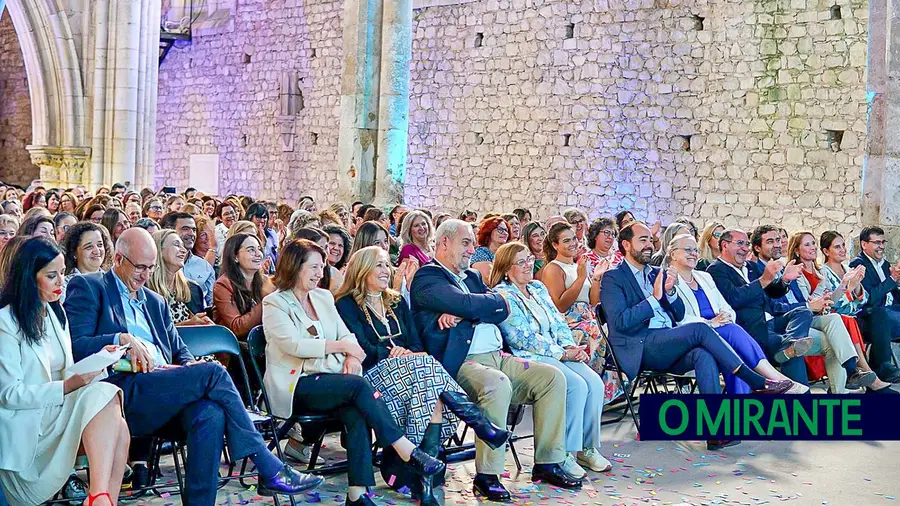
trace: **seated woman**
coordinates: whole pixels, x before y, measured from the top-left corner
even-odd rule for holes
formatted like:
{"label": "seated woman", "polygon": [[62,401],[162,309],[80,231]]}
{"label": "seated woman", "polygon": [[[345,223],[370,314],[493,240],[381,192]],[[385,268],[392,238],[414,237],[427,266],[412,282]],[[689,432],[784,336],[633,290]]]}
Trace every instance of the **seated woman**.
{"label": "seated woman", "polygon": [[263,299],[263,322],[266,334],[266,369],[264,381],[276,417],[289,418],[295,409],[306,412],[335,414],[343,423],[348,461],[348,491],[346,505],[374,505],[366,493],[368,487],[374,486],[370,430],[374,431],[380,446],[391,446],[411,470],[421,475],[431,476],[444,470],[444,464],[415,446],[396,423],[380,394],[361,376],[366,355],[337,312],[332,294],[319,286],[326,264],[324,249],[312,241],[300,239],[285,244],[279,256],[274,281],[277,290]]}
{"label": "seated woman", "polygon": [[16,234],[29,237],[44,237],[55,242],[55,226],[52,219],[46,216],[36,216],[24,220]]}
{"label": "seated woman", "polygon": [[197,236],[192,253],[197,256],[206,260],[215,269],[218,265],[216,234],[213,220],[207,217],[205,213],[195,217],[195,221],[197,229]]}
{"label": "seated woman", "polygon": [[262,324],[262,299],[276,289],[270,279],[262,273],[263,253],[259,240],[255,235],[245,234],[237,234],[226,240],[222,259],[221,274],[213,287],[214,317],[215,323],[229,328],[240,341],[245,341],[250,331],[255,327]]}
{"label": "seated woman", "polygon": [[[326,266],[324,270],[320,286],[322,288],[328,289],[332,294],[336,294],[338,290],[343,283],[343,274],[334,267],[326,262]],[[304,239],[317,243],[324,251],[328,246],[328,237],[323,230],[313,228],[302,228],[295,231],[292,240],[299,239]]]}
{"label": "seated woman", "polygon": [[15,236],[19,226],[19,222],[17,218],[8,214],[0,214],[0,248],[6,245],[7,242]]}
{"label": "seated woman", "polygon": [[512,213],[502,214],[501,218],[502,218],[506,221],[510,228],[510,236],[509,241],[520,241],[521,237],[521,231],[522,227],[521,222],[519,218],[516,214]]}
{"label": "seated woman", "polygon": [[567,209],[562,213],[565,219],[574,229],[576,238],[580,247],[579,255],[575,257],[579,259],[581,255],[587,251],[586,240],[586,234],[588,227],[588,218],[586,213],[580,209],[572,207]]}
{"label": "seated woman", "polygon": [[399,254],[398,261],[403,262],[406,258],[411,258],[417,261],[418,266],[422,266],[428,263],[432,260],[433,250],[431,243],[433,239],[433,230],[431,221],[424,212],[418,210],[414,210],[406,213],[402,220],[402,225],[400,230],[400,234],[403,244]]}
{"label": "seated woman", "polygon": [[231,227],[237,220],[238,214],[234,205],[227,201],[223,201],[217,205],[214,212],[214,216],[217,221],[215,228],[217,250],[216,254],[219,259],[222,255],[222,250],[227,239],[227,235]]}
{"label": "seated woman", "polygon": [[583,257],[576,263],[575,259],[580,249],[573,227],[567,221],[552,225],[544,243],[544,257],[547,264],[542,272],[541,278],[558,310],[565,315],[568,326],[572,330],[575,342],[579,345],[588,345],[589,364],[596,372],[602,372],[605,363],[606,343],[602,340],[599,325],[593,308],[599,303],[600,281],[607,265],[601,263],[591,269],[588,260]]}
{"label": "seated woman", "polygon": [[81,447],[91,463],[89,470],[90,490],[85,505],[104,506],[117,504],[128,453],[130,435],[123,414],[121,391],[110,383],[93,381],[101,372],[74,375],[64,380],[65,370],[73,364],[70,338],[65,314],[58,300],[63,280],[64,259],[59,249],[49,239],[33,238],[24,242],[7,273],[9,280],[0,294],[0,401],[0,439],[3,450],[0,456],[0,486],[12,506],[40,504],[52,498],[68,480]]}
{"label": "seated woman", "polygon": [[[354,253],[348,265],[346,281],[337,295],[337,311],[366,354],[363,363],[364,376],[384,400],[399,426],[405,428],[407,438],[431,456],[437,456],[442,442],[448,440],[455,432],[459,420],[455,414],[473,428],[477,435],[495,447],[503,446],[509,434],[486,419],[437,360],[425,353],[407,303],[399,293],[388,288],[391,268],[388,252],[376,246],[371,246]],[[432,493],[432,481],[427,477],[410,484],[409,478],[388,465],[382,467],[382,474],[393,489],[409,485],[423,504],[438,504]],[[398,479],[390,480],[392,474]]]}
{"label": "seated woman", "polygon": [[[356,235],[354,238],[350,254],[351,257],[357,251],[369,246],[377,246],[389,253],[389,242],[387,230],[379,224],[374,222],[365,222],[358,227]],[[390,285],[392,289],[401,293],[406,297],[409,292],[409,287],[420,264],[412,258],[407,258],[400,262],[397,268],[392,269],[391,283]]]}
{"label": "seated woman", "polygon": [[100,225],[106,228],[109,233],[111,239],[114,245],[121,234],[130,227],[127,217],[122,210],[110,208],[104,212]]}
{"label": "seated woman", "polygon": [[351,237],[341,225],[326,225],[323,229],[328,238],[327,249],[329,265],[335,268],[340,272],[344,272],[348,260],[350,256],[351,244]]}
{"label": "seated woman", "polygon": [[[812,234],[804,232],[798,233],[788,243],[788,258],[797,260],[803,267],[802,276],[797,279],[797,285],[805,298],[812,299],[828,293],[833,301],[830,311],[839,315],[856,351],[859,369],[876,376],[873,383],[865,388],[867,392],[889,394],[899,393],[890,388],[890,384],[879,379],[866,360],[865,345],[859,325],[854,316],[860,306],[866,302],[868,295],[861,283],[866,270],[862,265],[852,270],[843,264],[847,255],[843,238],[837,231],[826,231],[821,236],[819,245],[826,259],[826,264],[819,268],[817,260],[816,241]],[[826,376],[827,372],[825,357],[819,356],[804,357],[810,381],[816,381]],[[832,385],[833,392],[842,392]]]}
{"label": "seated woman", "polygon": [[680,222],[674,222],[667,226],[663,234],[660,247],[654,253],[651,258],[650,264],[657,267],[662,265],[668,254],[669,244],[674,237],[684,234],[690,235],[690,230],[688,225]]}
{"label": "seated woman", "polygon": [[[868,294],[861,283],[865,273],[865,266],[857,266],[854,270],[849,267],[847,261],[847,250],[844,239],[838,231],[827,231],[820,234],[819,245],[825,260],[819,271],[821,287],[833,293],[831,311],[840,314],[850,334],[859,357],[859,365],[863,370],[872,371],[867,361],[865,347],[861,334],[853,330],[854,325],[859,330],[858,322],[855,317],[861,307],[868,299]],[[890,383],[877,379],[871,386],[867,388],[867,393],[896,394],[896,390],[890,389]],[[813,365],[815,361],[806,360],[810,376],[814,373],[824,375],[824,362],[819,365]],[[812,287],[813,282],[808,278],[810,289],[818,291],[818,287]]]}
{"label": "seated woman", "polygon": [[481,274],[483,279],[489,278],[495,253],[501,246],[509,241],[509,233],[510,227],[503,219],[498,216],[494,216],[483,220],[480,224],[476,236],[478,246],[470,259],[471,268],[475,269]]}
{"label": "seated woman", "polygon": [[111,265],[113,254],[113,247],[106,229],[98,225],[88,222],[79,222],[70,228],[64,237],[61,246],[63,251],[65,263],[65,274],[60,301],[64,302],[67,285],[72,278],[77,275],[99,272],[105,272]]}
{"label": "seated woman", "polygon": [[715,220],[709,222],[703,230],[698,241],[700,251],[697,266],[698,270],[704,271],[720,256],[719,240],[725,228],[723,223]]}
{"label": "seated woman", "polygon": [[543,253],[543,246],[546,235],[546,231],[541,223],[537,221],[531,221],[523,229],[521,242],[527,246],[531,255],[535,257],[533,269],[533,274],[537,280],[541,280],[538,274],[544,266]]}
{"label": "seated woman", "polygon": [[165,209],[162,200],[156,197],[152,197],[146,201],[143,206],[143,216],[158,222],[162,218]]}
{"label": "seated woman", "polygon": [[[736,314],[719,291],[710,275],[705,272],[695,269],[700,252],[696,242],[690,234],[683,234],[675,237],[670,241],[666,266],[672,266],[679,274],[675,285],[678,295],[684,303],[685,310],[684,318],[675,324],[679,325],[700,322],[710,325],[735,351],[743,362],[765,378],[777,381],[785,381],[790,379],[773,367],[756,341],[741,327],[735,323]],[[752,390],[748,384],[731,373],[723,371],[726,383],[726,389],[729,394],[749,394]],[[806,393],[810,389],[799,383],[794,382],[793,386],[785,393]]]}
{"label": "seated woman", "polygon": [[257,235],[261,242],[263,247],[265,259],[263,267],[264,271],[268,274],[274,273],[274,267],[277,260],[278,239],[273,232],[268,227],[269,218],[268,207],[263,202],[257,202],[250,205],[247,210],[244,219],[253,223],[257,229]]}
{"label": "seated woman", "polygon": [[599,265],[602,261],[608,265],[607,269],[616,267],[624,260],[624,256],[618,249],[616,242],[618,233],[615,227],[615,223],[612,218],[602,217],[594,220],[588,228],[586,244],[589,250],[585,255],[592,266]]}
{"label": "seated woman", "polygon": [[524,359],[531,359],[550,364],[561,370],[566,378],[566,450],[568,454],[561,467],[575,477],[583,477],[586,473],[578,463],[596,472],[605,472],[611,469],[611,464],[600,454],[601,436],[601,419],[603,408],[605,386],[599,374],[588,366],[589,356],[585,347],[577,345],[571,331],[542,283],[533,280],[532,265],[535,258],[521,242],[511,242],[499,248],[488,285],[506,297],[511,313],[499,326],[504,342],[508,344],[513,354]]}
{"label": "seated woman", "polygon": [[167,301],[172,320],[175,326],[210,325],[214,323],[206,316],[204,309],[204,300],[201,287],[196,283],[187,279],[183,273],[184,263],[188,252],[181,239],[175,231],[170,229],[163,229],[153,234],[153,238],[157,248],[157,260],[156,265],[147,283],[147,288],[160,295]]}

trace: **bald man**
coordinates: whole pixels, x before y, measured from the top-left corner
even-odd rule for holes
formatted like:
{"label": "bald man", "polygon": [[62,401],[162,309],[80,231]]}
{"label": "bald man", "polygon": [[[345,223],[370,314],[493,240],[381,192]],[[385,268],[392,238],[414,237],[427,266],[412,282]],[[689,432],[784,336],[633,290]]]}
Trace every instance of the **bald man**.
{"label": "bald man", "polygon": [[323,478],[298,473],[280,461],[270,452],[248,416],[237,391],[225,369],[213,363],[197,362],[176,331],[165,299],[143,287],[155,269],[157,252],[153,239],[145,229],[133,228],[122,233],[117,242],[113,265],[110,271],[74,277],[68,285],[65,307],[69,323],[75,361],[97,352],[107,345],[130,345],[129,358],[133,372],[114,373],[106,380],[122,388],[126,419],[133,437],[151,436],[162,430],[179,429],[186,433],[188,449],[184,504],[210,506],[216,503],[219,462],[225,439],[235,462],[247,457],[254,461],[260,474],[259,494],[299,493],[320,485]]}

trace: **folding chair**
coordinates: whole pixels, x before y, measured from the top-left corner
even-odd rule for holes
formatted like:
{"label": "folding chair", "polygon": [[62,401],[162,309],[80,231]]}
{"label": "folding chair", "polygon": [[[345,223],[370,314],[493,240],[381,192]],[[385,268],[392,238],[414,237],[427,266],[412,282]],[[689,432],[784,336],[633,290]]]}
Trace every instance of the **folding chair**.
{"label": "folding chair", "polygon": [[[324,429],[313,445],[310,462],[306,471],[322,474],[344,472],[347,468],[346,460],[316,469],[316,465],[326,434],[342,431],[342,426],[336,417],[329,415],[314,413],[300,413],[294,412],[291,417],[286,419],[270,415],[273,420],[277,421],[281,424],[273,432],[273,438],[268,448],[277,447],[280,455],[280,443],[286,436],[295,423],[317,425]],[[264,363],[266,341],[263,327],[261,325],[253,328],[249,334],[247,342],[251,359],[251,365],[261,390],[261,399],[263,407],[266,413],[272,413],[271,403],[264,384],[261,362]]]}

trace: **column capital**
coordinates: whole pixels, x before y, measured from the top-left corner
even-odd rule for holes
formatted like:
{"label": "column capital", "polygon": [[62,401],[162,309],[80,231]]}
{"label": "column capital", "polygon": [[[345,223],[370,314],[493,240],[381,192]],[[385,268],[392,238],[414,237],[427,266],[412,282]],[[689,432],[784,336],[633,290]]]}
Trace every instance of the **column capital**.
{"label": "column capital", "polygon": [[29,145],[25,147],[31,155],[31,161],[41,169],[41,178],[47,185],[55,187],[67,187],[84,184],[84,168],[89,162],[91,155],[91,148],[67,146],[68,147],[50,146]]}

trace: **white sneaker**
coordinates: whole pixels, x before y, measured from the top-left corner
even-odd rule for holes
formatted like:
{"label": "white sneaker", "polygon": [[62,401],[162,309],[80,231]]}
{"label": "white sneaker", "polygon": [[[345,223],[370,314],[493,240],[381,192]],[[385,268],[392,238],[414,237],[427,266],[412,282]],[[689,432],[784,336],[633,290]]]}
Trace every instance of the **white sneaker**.
{"label": "white sneaker", "polygon": [[577,458],[578,463],[591,470],[597,472],[606,472],[611,470],[612,464],[600,453],[599,449],[594,448],[590,448],[578,453]]}
{"label": "white sneaker", "polygon": [[290,442],[284,446],[284,455],[288,458],[297,462],[305,464],[309,464],[311,460],[311,446],[300,443],[296,443],[296,446]]}
{"label": "white sneaker", "polygon": [[577,479],[585,478],[586,472],[582,467],[578,465],[574,456],[572,453],[567,453],[566,459],[560,464],[561,469],[568,474]]}
{"label": "white sneaker", "polygon": [[794,382],[792,386],[784,394],[806,394],[810,389],[809,387],[798,382]]}

